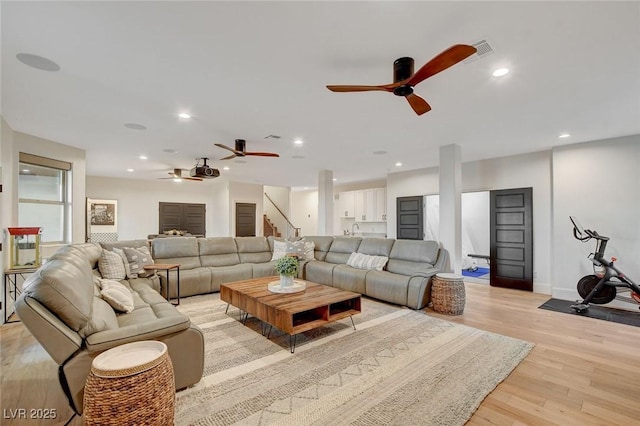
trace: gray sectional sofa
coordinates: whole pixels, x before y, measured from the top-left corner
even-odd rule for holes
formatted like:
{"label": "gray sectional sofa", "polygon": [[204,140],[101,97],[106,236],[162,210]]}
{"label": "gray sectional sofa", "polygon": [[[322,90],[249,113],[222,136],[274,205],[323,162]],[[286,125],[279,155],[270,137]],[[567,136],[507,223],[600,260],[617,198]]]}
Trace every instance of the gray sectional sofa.
{"label": "gray sectional sofa", "polygon": [[[356,292],[381,300],[418,309],[425,307],[430,301],[431,276],[439,272],[449,271],[448,253],[434,241],[416,241],[379,238],[309,236],[304,239],[315,243],[314,260],[300,261],[299,278]],[[181,237],[157,239],[152,240],[153,259],[158,263],[179,263],[181,297],[219,291],[221,283],[275,275],[272,259],[274,237],[235,237],[191,238]],[[384,256],[389,258],[385,270],[380,271],[354,268],[346,263],[353,252],[373,256]],[[171,284],[170,296],[175,298],[177,286]],[[164,294],[166,290],[166,277],[160,274]],[[175,283],[176,272],[171,271],[170,282]]]}
{"label": "gray sectional sofa", "polygon": [[59,381],[74,411],[82,414],[84,386],[94,358],[103,351],[129,342],[145,340],[157,340],[166,343],[174,369],[176,389],[182,389],[198,382],[202,377],[204,366],[204,339],[201,330],[190,322],[189,318],[179,312],[159,294],[160,284],[158,277],[136,278],[120,281],[131,294],[133,301],[133,310],[128,313],[119,313],[101,297],[97,279],[101,277],[97,265],[103,250],[111,250],[115,247],[139,247],[147,244],[146,239],[112,244],[104,244],[105,248],[93,243],[76,244],[62,247],[37,271],[28,278],[23,285],[23,292],[15,303],[16,312],[23,323],[59,366]]}

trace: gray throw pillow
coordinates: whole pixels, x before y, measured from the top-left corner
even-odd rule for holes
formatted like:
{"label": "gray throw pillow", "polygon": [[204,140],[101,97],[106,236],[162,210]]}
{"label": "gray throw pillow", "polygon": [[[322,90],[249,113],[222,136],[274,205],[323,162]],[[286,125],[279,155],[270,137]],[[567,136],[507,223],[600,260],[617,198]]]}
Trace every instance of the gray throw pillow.
{"label": "gray throw pillow", "polygon": [[128,278],[140,278],[149,276],[154,274],[154,271],[148,271],[144,269],[144,266],[153,264],[154,262],[149,251],[146,247],[134,248],[128,248],[126,247],[122,249],[127,261],[129,269]]}

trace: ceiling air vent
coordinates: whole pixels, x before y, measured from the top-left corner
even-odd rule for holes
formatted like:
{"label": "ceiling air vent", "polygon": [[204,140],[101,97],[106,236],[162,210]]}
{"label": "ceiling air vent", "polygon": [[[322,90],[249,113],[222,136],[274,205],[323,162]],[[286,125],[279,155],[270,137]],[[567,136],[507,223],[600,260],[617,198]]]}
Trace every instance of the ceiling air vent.
{"label": "ceiling air vent", "polygon": [[472,62],[482,57],[490,54],[494,52],[493,48],[489,44],[485,39],[480,41],[472,44],[472,46],[476,48],[477,52],[466,59],[462,62],[467,63]]}
{"label": "ceiling air vent", "polygon": [[266,136],[265,135],[264,139],[279,139],[282,137],[278,135],[275,135],[271,134]]}

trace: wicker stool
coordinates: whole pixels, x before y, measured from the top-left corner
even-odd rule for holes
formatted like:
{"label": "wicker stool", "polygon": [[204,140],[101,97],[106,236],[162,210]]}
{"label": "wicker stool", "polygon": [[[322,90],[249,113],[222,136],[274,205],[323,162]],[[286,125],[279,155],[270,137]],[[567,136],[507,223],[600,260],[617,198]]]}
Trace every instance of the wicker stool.
{"label": "wicker stool", "polygon": [[91,371],[84,389],[84,409],[83,416],[86,425],[173,425],[175,398],[175,387],[173,367],[165,344],[157,341],[141,341],[123,345],[110,349],[99,355],[93,361]]}
{"label": "wicker stool", "polygon": [[431,296],[433,305],[433,311],[450,315],[462,315],[465,304],[465,290],[463,277],[455,274],[447,273],[437,273],[433,279]]}

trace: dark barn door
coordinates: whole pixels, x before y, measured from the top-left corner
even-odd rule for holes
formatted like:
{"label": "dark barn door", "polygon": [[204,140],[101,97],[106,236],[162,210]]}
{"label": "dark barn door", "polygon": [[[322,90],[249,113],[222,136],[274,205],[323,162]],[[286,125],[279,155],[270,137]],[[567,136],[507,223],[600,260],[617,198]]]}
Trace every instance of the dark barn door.
{"label": "dark barn door", "polygon": [[236,203],[236,236],[240,237],[249,236],[256,236],[256,204],[250,203]]}
{"label": "dark barn door", "polygon": [[421,240],[424,238],[423,223],[423,216],[424,212],[423,203],[423,196],[414,196],[410,197],[397,197],[397,239]]}
{"label": "dark barn door", "polygon": [[174,229],[188,232],[194,235],[201,236],[206,236],[206,204],[175,203],[159,202],[159,234],[165,231]]}
{"label": "dark barn door", "polygon": [[517,189],[490,191],[490,285],[532,291],[533,287],[533,241],[532,202],[532,188],[521,188]]}

